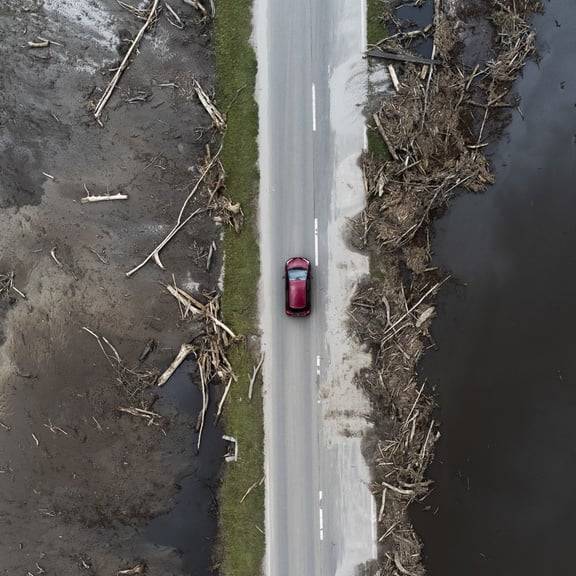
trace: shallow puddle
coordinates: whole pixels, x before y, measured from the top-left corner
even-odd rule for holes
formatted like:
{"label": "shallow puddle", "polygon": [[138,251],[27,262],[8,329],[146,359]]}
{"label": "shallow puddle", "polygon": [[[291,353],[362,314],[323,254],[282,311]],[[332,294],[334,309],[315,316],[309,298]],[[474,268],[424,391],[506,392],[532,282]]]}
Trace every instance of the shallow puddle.
{"label": "shallow puddle", "polygon": [[[395,12],[395,17],[397,21],[401,23],[404,32],[422,30],[433,22],[434,14],[434,4],[433,0],[427,0],[420,6],[414,6],[412,2],[399,5]],[[411,49],[422,56],[427,58],[431,57],[432,49],[432,35],[425,38],[415,38],[411,45]]]}
{"label": "shallow puddle", "polygon": [[[218,526],[217,509],[217,495],[220,470],[222,465],[225,448],[221,430],[214,424],[215,402],[211,401],[203,434],[200,452],[191,463],[190,469],[179,481],[180,489],[176,497],[173,509],[168,513],[152,520],[146,529],[146,537],[154,544],[177,549],[181,555],[185,573],[195,576],[208,576],[217,572],[213,570],[214,559],[213,555]],[[190,359],[180,367],[162,391],[160,405],[175,408],[196,418],[202,408],[202,395],[191,375],[194,364]],[[196,446],[197,438],[195,434],[189,441]]]}

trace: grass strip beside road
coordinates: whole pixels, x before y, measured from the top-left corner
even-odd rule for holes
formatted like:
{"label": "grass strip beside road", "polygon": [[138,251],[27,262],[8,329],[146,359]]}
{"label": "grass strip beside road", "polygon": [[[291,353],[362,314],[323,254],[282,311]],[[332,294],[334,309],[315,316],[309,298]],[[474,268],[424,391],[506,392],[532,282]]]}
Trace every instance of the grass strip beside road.
{"label": "grass strip beside road", "polygon": [[225,432],[238,440],[239,462],[225,464],[220,491],[219,507],[220,521],[219,556],[220,571],[223,576],[256,576],[261,573],[265,544],[264,535],[260,530],[264,530],[264,486],[258,486],[241,502],[248,488],[263,476],[263,413],[262,398],[257,387],[252,401],[248,401],[249,380],[256,360],[249,346],[258,332],[257,309],[257,293],[260,268],[257,229],[257,209],[259,177],[257,162],[258,109],[254,97],[256,74],[256,58],[250,42],[252,31],[252,0],[219,0],[217,4],[215,33],[216,37],[217,101],[220,111],[227,111],[227,127],[222,154],[222,160],[226,173],[228,194],[234,202],[240,202],[245,216],[245,222],[240,234],[228,227],[224,240],[225,262],[223,305],[224,320],[238,334],[243,336],[242,341],[231,350],[229,357],[238,380],[231,388],[224,413]]}
{"label": "grass strip beside road", "polygon": [[383,21],[382,16],[385,6],[382,0],[368,0],[367,5],[367,39],[368,45],[373,45],[387,36],[387,29]]}
{"label": "grass strip beside road", "polygon": [[[382,0],[367,0],[367,40],[368,46],[374,45],[387,36],[388,32],[382,18],[384,7]],[[371,118],[367,118],[368,129],[367,133],[368,143],[368,150],[374,154],[377,158],[384,160],[388,159],[389,153],[380,135],[374,126]],[[374,99],[373,89],[369,85],[369,97]],[[368,67],[374,66],[369,58]],[[384,65],[380,62],[375,65],[380,67]]]}

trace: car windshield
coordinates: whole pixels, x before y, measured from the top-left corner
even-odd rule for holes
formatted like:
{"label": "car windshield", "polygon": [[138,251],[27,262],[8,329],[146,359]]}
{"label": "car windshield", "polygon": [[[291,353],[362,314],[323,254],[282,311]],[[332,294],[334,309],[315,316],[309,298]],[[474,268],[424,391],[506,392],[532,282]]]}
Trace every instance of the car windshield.
{"label": "car windshield", "polygon": [[288,272],[288,279],[291,281],[305,281],[307,277],[307,271],[304,269],[290,269]]}

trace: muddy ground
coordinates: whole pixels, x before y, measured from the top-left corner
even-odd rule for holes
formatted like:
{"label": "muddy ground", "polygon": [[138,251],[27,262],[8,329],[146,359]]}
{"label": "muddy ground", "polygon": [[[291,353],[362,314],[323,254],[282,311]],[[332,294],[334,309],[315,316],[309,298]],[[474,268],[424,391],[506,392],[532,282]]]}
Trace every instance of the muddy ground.
{"label": "muddy ground", "polygon": [[[206,272],[206,252],[220,232],[207,213],[194,219],[163,252],[164,273],[152,263],[131,278],[125,276],[163,237],[176,218],[181,203],[198,176],[197,164],[210,137],[210,120],[191,93],[192,76],[209,89],[213,75],[209,28],[192,8],[180,2],[173,4],[185,25],[182,30],[170,24],[163,13],[145,38],[98,125],[90,112],[142,22],[112,0],[3,0],[0,13],[0,274],[14,273],[14,284],[27,298],[10,289],[0,298],[0,533],[0,574],[113,574],[143,561],[150,575],[207,574],[210,563],[210,537],[215,531],[215,511],[212,503],[202,537],[188,544],[196,549],[196,560],[185,569],[181,553],[165,541],[159,546],[146,536],[148,522],[173,508],[179,481],[217,471],[221,453],[194,455],[194,410],[180,409],[178,395],[158,396],[155,387],[137,392],[118,381],[117,374],[85,327],[107,338],[117,349],[126,366],[152,372],[163,369],[189,335],[190,326],[179,322],[178,307],[161,285],[174,275],[178,283],[191,291],[216,288],[222,262],[217,251],[210,272]],[[165,416],[149,427],[143,419],[118,412],[117,407],[147,406]],[[87,186],[92,194],[127,193],[128,201],[81,204]],[[54,42],[47,48],[28,48],[38,35]],[[142,364],[137,360],[151,339],[157,346]],[[214,489],[215,478],[202,478],[203,498]],[[184,372],[184,386],[195,387]],[[200,192],[196,204],[206,202]]]}

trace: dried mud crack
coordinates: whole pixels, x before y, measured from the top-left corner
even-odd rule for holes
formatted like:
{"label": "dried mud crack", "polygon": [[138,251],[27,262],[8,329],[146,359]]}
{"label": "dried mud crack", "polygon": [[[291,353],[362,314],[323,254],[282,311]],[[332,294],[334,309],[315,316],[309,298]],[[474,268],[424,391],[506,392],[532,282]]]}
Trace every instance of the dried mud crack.
{"label": "dried mud crack", "polygon": [[[363,159],[367,208],[350,226],[353,244],[371,255],[372,276],[356,290],[350,312],[350,327],[371,352],[374,365],[358,377],[358,383],[371,399],[374,412],[374,434],[364,447],[373,468],[374,480],[373,491],[378,501],[379,574],[424,575],[421,544],[410,521],[409,507],[412,502],[425,499],[432,486],[425,476],[441,426],[433,419],[434,394],[417,376],[418,360],[431,341],[428,330],[435,313],[435,296],[449,275],[430,266],[430,223],[454,195],[463,191],[480,192],[493,181],[489,161],[484,154],[486,147],[497,138],[512,111],[521,112],[512,87],[527,58],[535,55],[535,38],[530,26],[530,17],[542,7],[534,0],[478,1],[435,0],[434,22],[417,31],[395,17],[395,2],[386,3],[381,16],[390,32],[367,52],[377,67],[387,64],[394,86],[393,93],[375,97],[370,104],[371,127],[383,144],[388,154],[367,153]],[[425,58],[413,51],[415,38],[433,37],[432,57]]]}

